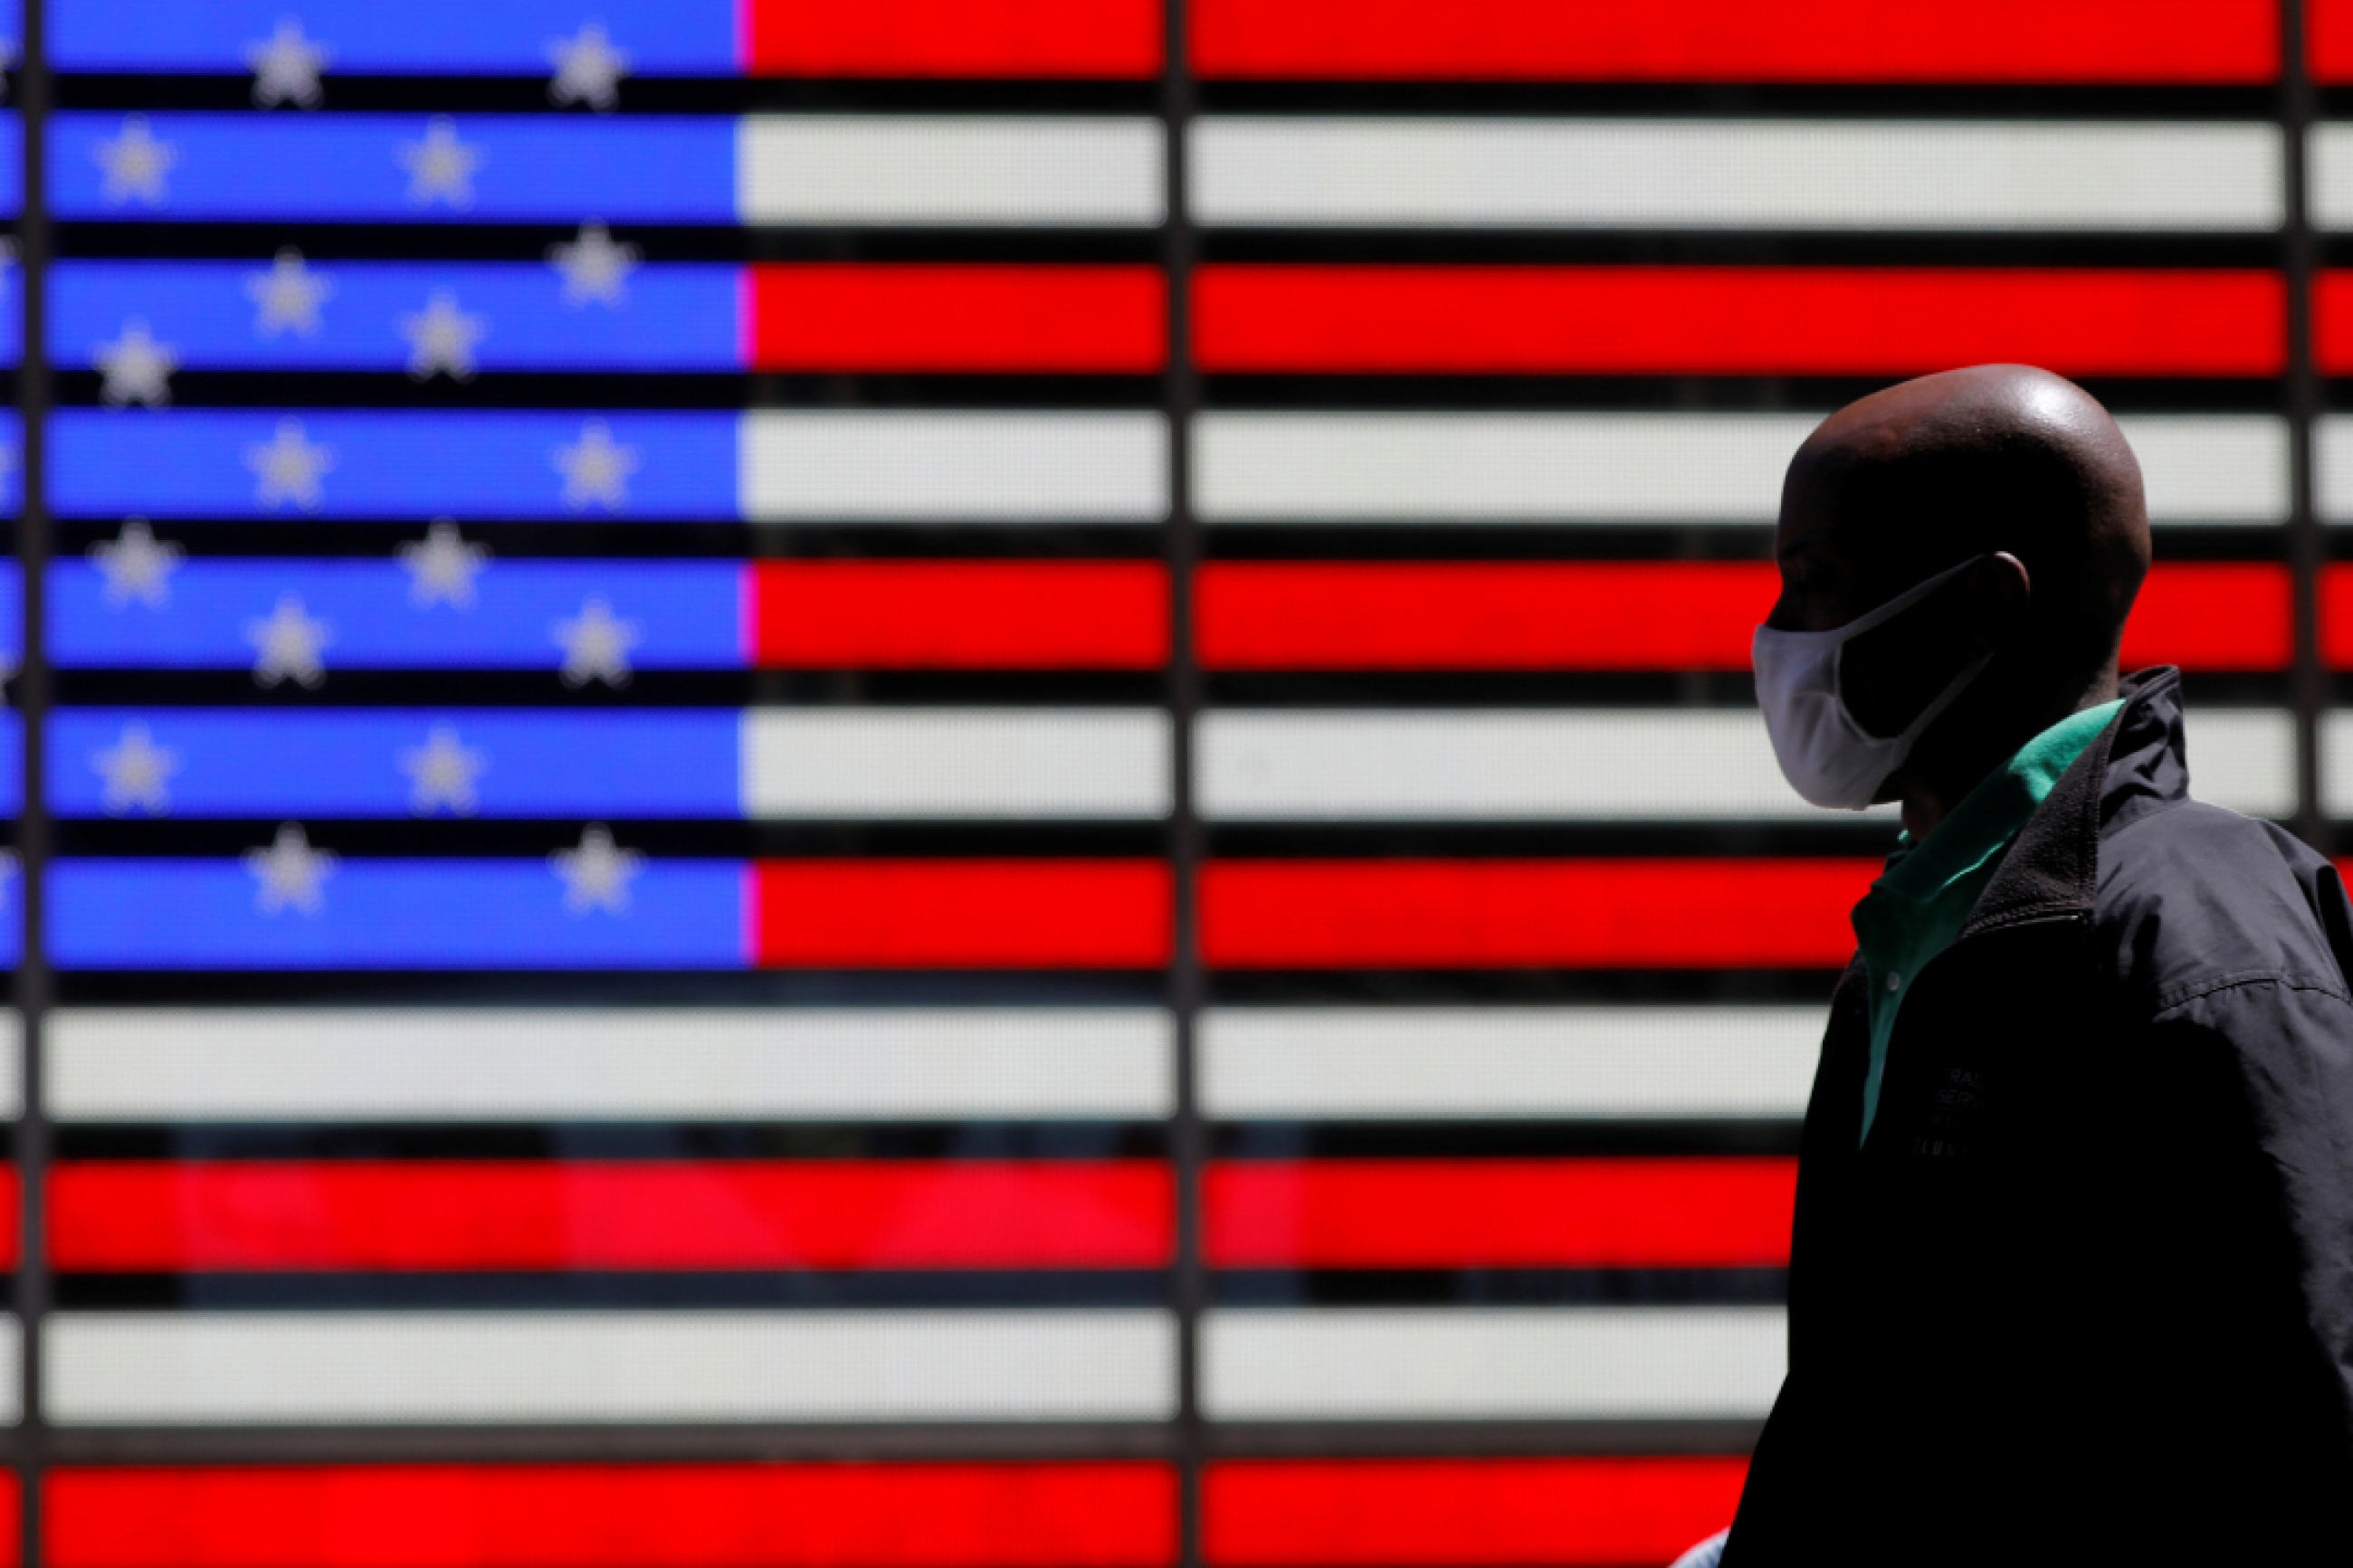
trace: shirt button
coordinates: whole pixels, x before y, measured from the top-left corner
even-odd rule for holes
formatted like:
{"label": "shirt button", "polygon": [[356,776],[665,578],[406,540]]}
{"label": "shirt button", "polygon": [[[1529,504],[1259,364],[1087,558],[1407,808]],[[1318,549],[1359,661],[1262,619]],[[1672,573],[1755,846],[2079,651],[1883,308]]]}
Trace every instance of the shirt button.
{"label": "shirt button", "polygon": [[1900,973],[1891,973],[1886,977],[1885,989],[1892,994],[1898,993],[1902,989],[1904,978]]}

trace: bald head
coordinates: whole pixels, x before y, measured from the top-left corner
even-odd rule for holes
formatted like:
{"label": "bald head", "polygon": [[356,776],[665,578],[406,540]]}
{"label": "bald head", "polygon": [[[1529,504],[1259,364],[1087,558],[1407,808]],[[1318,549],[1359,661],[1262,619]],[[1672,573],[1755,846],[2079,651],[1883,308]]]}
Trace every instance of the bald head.
{"label": "bald head", "polygon": [[2029,651],[2058,679],[2112,666],[2118,639],[2151,552],[2139,466],[2112,416],[2084,391],[2059,376],[2031,367],[1993,364],[1928,375],[1874,393],[1831,416],[1808,438],[1790,465],[1784,489],[1778,544],[1786,563],[1792,552],[1814,556],[1861,613],[1947,566],[1993,552],[2008,552],[2024,566],[2028,590],[2017,610]]}

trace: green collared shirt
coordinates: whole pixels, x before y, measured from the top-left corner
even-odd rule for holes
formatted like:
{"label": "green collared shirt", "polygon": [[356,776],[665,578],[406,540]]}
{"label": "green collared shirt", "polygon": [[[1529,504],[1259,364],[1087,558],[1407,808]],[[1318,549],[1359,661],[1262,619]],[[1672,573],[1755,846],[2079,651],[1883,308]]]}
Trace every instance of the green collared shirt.
{"label": "green collared shirt", "polygon": [[1863,1090],[1862,1135],[1867,1138],[1880,1096],[1890,1038],[1902,1002],[1919,969],[1957,938],[2010,844],[2063,773],[2122,708],[2121,700],[2078,711],[2035,736],[2000,769],[1985,778],[1920,842],[1902,834],[1883,872],[1852,913],[1865,973],[1871,1027],[1869,1064]]}

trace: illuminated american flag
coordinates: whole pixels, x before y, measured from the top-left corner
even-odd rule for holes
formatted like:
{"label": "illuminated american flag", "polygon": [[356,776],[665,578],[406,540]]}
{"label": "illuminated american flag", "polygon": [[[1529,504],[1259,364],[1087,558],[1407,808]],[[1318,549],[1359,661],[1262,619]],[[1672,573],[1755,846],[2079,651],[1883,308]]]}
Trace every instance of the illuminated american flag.
{"label": "illuminated american flag", "polygon": [[28,973],[40,1256],[24,1261],[39,1417],[19,1442],[43,1560],[73,1568],[1139,1567],[1660,1563],[1726,1521],[1780,1368],[1793,1158],[1822,1004],[1893,822],[1810,814],[1778,784],[1746,679],[1782,466],[1820,415],[1884,380],[1968,361],[2027,360],[2083,379],[2116,406],[2147,470],[2160,552],[2126,657],[2188,667],[2201,795],[2305,826],[2353,813],[2353,735],[2309,698],[2353,664],[2353,568],[2291,569],[2316,518],[2353,518],[2353,421],[2318,411],[2325,377],[2353,371],[2353,276],[2318,272],[2302,345],[2303,240],[2353,221],[2353,124],[2301,127],[2306,88],[2352,119],[2353,0],[2309,0],[2311,71],[2282,85],[2288,16],[2271,0],[54,0],[26,51],[55,84],[0,123],[0,198],[19,210],[30,155],[46,198],[0,310],[0,357],[17,362],[28,274],[57,402],[1,428],[0,505],[40,480],[38,648],[25,647],[22,570],[0,577],[0,656],[37,661],[26,722],[1,730],[0,795],[40,778],[39,950],[20,955],[21,876],[0,943]]}

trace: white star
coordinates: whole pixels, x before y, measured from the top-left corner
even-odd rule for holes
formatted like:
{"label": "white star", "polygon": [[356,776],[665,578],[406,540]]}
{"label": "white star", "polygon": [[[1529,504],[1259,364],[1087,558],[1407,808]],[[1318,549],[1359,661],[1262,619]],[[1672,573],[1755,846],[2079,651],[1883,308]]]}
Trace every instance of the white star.
{"label": "white star", "polygon": [[243,455],[246,465],[257,474],[256,503],[274,509],[290,501],[305,510],[316,511],[323,502],[320,477],[336,467],[332,449],[308,442],[301,420],[290,417],[280,420],[271,442],[248,445]]}
{"label": "white star", "polygon": [[550,39],[547,46],[548,58],[556,69],[548,92],[551,102],[562,106],[584,101],[597,111],[608,111],[617,106],[618,79],[629,73],[629,55],[614,48],[602,23],[590,20],[573,39]]}
{"label": "white star", "polygon": [[305,688],[316,688],[323,681],[322,648],[333,641],[333,626],[309,616],[298,595],[281,595],[269,618],[247,621],[245,629],[248,640],[255,646],[258,656],[253,673],[257,685],[274,687],[282,679],[290,679]]}
{"label": "white star", "polygon": [[562,501],[568,510],[582,511],[594,503],[611,512],[626,510],[628,503],[627,480],[641,465],[637,448],[615,444],[608,427],[602,420],[586,420],[578,444],[555,447],[551,459],[563,476]]}
{"label": "white star", "polygon": [[106,604],[120,608],[136,601],[156,610],[166,606],[170,597],[169,576],[176,570],[184,552],[179,544],[156,539],[144,518],[126,519],[117,540],[96,542],[89,552],[104,580],[101,592]]}
{"label": "white star", "polygon": [[553,244],[547,250],[548,260],[563,276],[562,300],[567,307],[576,309],[593,300],[617,308],[626,303],[627,277],[638,266],[641,251],[635,243],[615,242],[603,223],[584,223],[578,239]]}
{"label": "white star", "polygon": [[446,116],[434,116],[428,122],[423,142],[399,144],[395,156],[410,175],[408,199],[413,205],[427,205],[438,196],[454,208],[470,207],[473,200],[472,177],[487,158],[480,147],[460,142],[453,121]]}
{"label": "white star", "polygon": [[274,339],[289,328],[305,337],[316,337],[322,329],[320,312],[322,303],[333,295],[334,286],[331,279],[309,270],[299,249],[289,247],[279,250],[269,271],[248,274],[244,283],[245,294],[257,304],[256,335]]}
{"label": "white star", "polygon": [[470,609],[475,603],[475,578],[484,568],[490,554],[486,547],[465,541],[452,520],[439,519],[430,524],[425,540],[402,543],[396,548],[405,568],[411,575],[410,599],[417,608],[428,608],[440,602],[462,609]]}
{"label": "white star", "polygon": [[419,816],[430,815],[437,806],[445,805],[455,815],[471,816],[478,807],[476,779],[490,765],[484,753],[462,745],[453,727],[437,724],[430,728],[426,746],[402,752],[398,765],[412,779],[411,811]]}
{"label": "white star", "polygon": [[11,901],[10,889],[21,872],[21,860],[14,849],[0,849],[0,910],[8,910]]}
{"label": "white star", "polygon": [[638,852],[617,847],[609,831],[600,825],[586,827],[580,845],[575,849],[554,851],[550,857],[551,867],[565,884],[564,907],[567,914],[583,915],[599,908],[617,915],[627,912],[630,902],[629,881],[641,872],[644,857]]}
{"label": "white star", "polygon": [[410,344],[408,370],[413,380],[424,381],[445,370],[453,381],[469,381],[475,373],[474,347],[490,331],[486,318],[461,311],[451,290],[433,289],[425,310],[403,316],[398,329]]}
{"label": "white star", "polygon": [[633,674],[628,655],[640,638],[635,624],[616,618],[603,597],[590,597],[576,618],[555,622],[551,636],[565,649],[560,672],[564,684],[577,689],[599,680],[616,689],[628,685]]}
{"label": "white star", "polygon": [[110,205],[120,205],[134,197],[146,206],[161,206],[167,201],[166,176],[178,161],[179,153],[174,145],[153,139],[146,117],[133,113],[126,117],[117,139],[99,142],[93,151],[103,170],[102,196]]}
{"label": "white star", "polygon": [[117,341],[98,346],[94,361],[103,378],[100,397],[110,405],[121,407],[136,402],[153,407],[171,402],[169,377],[180,365],[172,348],[154,340],[144,319],[133,318],[127,320]]}
{"label": "white star", "polygon": [[130,722],[115,745],[94,753],[91,764],[103,779],[102,800],[109,816],[122,816],[135,807],[153,816],[170,813],[169,779],[181,769],[176,752],[155,745],[146,725]]}
{"label": "white star", "polygon": [[281,16],[270,38],[247,45],[244,58],[257,73],[251,97],[259,107],[270,107],[290,101],[304,109],[316,107],[323,98],[319,74],[332,57],[330,50],[304,35],[299,19]]}
{"label": "white star", "polygon": [[313,849],[299,824],[282,824],[269,847],[247,851],[243,858],[248,871],[258,879],[257,907],[262,914],[273,915],[289,907],[312,916],[323,909],[322,883],[334,872],[339,857],[328,851]]}

